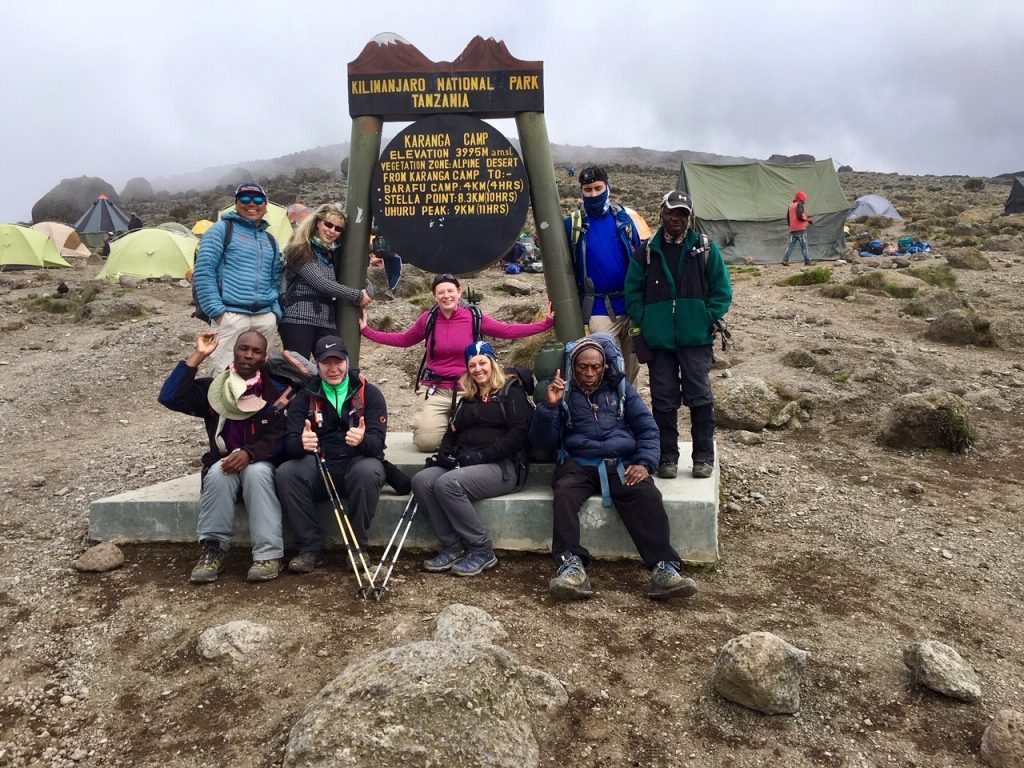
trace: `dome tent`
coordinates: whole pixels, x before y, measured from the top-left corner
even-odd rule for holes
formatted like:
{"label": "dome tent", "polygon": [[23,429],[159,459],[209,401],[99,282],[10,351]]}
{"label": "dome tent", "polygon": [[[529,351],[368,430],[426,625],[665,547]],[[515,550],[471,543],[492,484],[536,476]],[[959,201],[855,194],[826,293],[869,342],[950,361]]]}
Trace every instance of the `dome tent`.
{"label": "dome tent", "polygon": [[888,199],[882,196],[874,194],[866,194],[856,199],[848,214],[846,219],[854,219],[866,216],[882,216],[896,220],[902,220],[901,216]]}
{"label": "dome tent", "polygon": [[115,203],[102,193],[75,224],[73,228],[81,234],[119,232],[128,230],[130,217]]}
{"label": "dome tent", "polygon": [[11,268],[19,269],[32,268],[70,267],[69,263],[62,258],[53,242],[44,233],[34,229],[11,224],[0,225],[0,270]]}
{"label": "dome tent", "polygon": [[129,233],[111,243],[110,255],[96,278],[116,281],[119,273],[141,278],[157,278],[167,275],[181,279],[194,267],[194,258],[198,240],[191,235],[183,236],[160,228],[143,228]]}
{"label": "dome tent", "polygon": [[77,232],[71,227],[63,223],[48,221],[33,224],[32,228],[45,234],[54,244],[63,257],[67,258],[90,257],[90,251],[83,243]]}

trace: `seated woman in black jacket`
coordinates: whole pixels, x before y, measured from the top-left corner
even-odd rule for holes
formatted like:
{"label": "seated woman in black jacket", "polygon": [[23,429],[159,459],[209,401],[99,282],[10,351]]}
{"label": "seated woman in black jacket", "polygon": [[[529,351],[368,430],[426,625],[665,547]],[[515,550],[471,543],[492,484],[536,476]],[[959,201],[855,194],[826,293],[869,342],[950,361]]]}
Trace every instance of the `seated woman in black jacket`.
{"label": "seated woman in black jacket", "polygon": [[476,500],[490,498],[512,492],[516,486],[515,453],[526,445],[531,409],[522,386],[511,386],[502,394],[506,379],[489,342],[475,342],[465,349],[466,372],[460,380],[464,395],[442,440],[438,454],[427,461],[427,467],[416,474],[412,482],[414,499],[426,512],[434,531],[443,546],[440,553],[424,561],[424,568],[431,572],[450,572],[462,576],[473,576],[498,564],[491,540],[472,504]]}

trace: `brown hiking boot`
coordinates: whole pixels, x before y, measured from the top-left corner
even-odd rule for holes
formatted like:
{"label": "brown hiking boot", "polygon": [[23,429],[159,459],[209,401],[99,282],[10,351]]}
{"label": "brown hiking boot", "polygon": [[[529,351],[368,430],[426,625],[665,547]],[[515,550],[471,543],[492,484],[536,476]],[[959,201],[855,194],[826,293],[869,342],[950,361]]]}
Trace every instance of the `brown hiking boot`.
{"label": "brown hiking boot", "polygon": [[209,583],[217,580],[219,573],[223,569],[227,556],[227,552],[221,549],[219,544],[212,540],[202,540],[203,550],[200,559],[191,572],[190,580],[194,583]]}

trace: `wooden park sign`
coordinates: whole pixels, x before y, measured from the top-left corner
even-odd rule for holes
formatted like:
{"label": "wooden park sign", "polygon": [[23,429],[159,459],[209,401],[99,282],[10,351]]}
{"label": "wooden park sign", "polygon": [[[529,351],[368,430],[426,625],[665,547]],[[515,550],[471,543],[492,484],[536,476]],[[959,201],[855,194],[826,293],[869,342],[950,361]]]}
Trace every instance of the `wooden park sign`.
{"label": "wooden park sign", "polygon": [[402,259],[430,272],[472,272],[498,260],[515,242],[525,221],[529,202],[529,187],[525,166],[518,152],[500,131],[477,117],[513,117],[518,111],[543,111],[543,64],[513,58],[503,43],[476,37],[454,62],[434,62],[398,36],[377,36],[349,66],[349,103],[351,115],[377,115],[390,120],[416,120],[388,144],[375,166],[371,189],[374,222]]}
{"label": "wooden park sign", "polygon": [[[348,101],[353,120],[347,203],[349,229],[338,277],[343,284],[358,285],[366,278],[366,241],[373,222],[403,260],[428,271],[464,274],[494,263],[510,249],[521,232],[531,202],[544,256],[545,283],[556,310],[555,332],[564,340],[578,337],[583,329],[544,120],[543,62],[515,59],[502,42],[476,36],[454,61],[433,62],[403,38],[387,32],[372,39],[348,66]],[[356,356],[358,348],[358,314],[342,306],[338,329]],[[481,119],[515,118],[522,150],[521,154],[499,130]],[[380,152],[383,121],[413,121]]]}

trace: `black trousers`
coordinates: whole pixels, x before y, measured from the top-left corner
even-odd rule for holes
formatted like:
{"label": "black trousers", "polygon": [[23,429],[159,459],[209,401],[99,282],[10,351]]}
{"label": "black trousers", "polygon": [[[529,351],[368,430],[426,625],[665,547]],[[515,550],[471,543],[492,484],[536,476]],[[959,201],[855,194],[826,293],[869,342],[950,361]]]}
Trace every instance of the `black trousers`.
{"label": "black trousers", "polygon": [[309,359],[315,347],[316,341],[325,336],[333,336],[338,334],[337,329],[310,325],[283,322],[278,325],[278,331],[282,341],[283,349],[293,351],[305,358]]}
{"label": "black trousers", "polygon": [[653,415],[660,431],[661,447],[661,461],[677,463],[679,455],[678,409],[684,404],[689,408],[691,421],[692,459],[694,463],[714,463],[714,442],[715,420],[712,392],[709,377],[713,356],[712,345],[694,347],[683,347],[670,350],[652,350],[653,359],[648,365]]}
{"label": "black trousers", "polygon": [[[651,478],[632,486],[623,484],[616,471],[608,471],[610,498],[646,566],[651,569],[660,561],[681,562],[678,553],[671,547],[669,524],[661,493]],[[552,553],[558,562],[560,555],[568,552],[579,556],[586,566],[590,561],[589,552],[580,543],[580,509],[588,497],[600,493],[600,476],[597,466],[584,466],[571,459],[557,467],[552,485],[554,498]]]}
{"label": "black trousers", "polygon": [[[277,468],[275,477],[278,496],[286,519],[292,528],[299,551],[322,553],[325,548],[324,531],[316,511],[315,502],[325,500],[329,497],[318,467],[318,459],[313,453],[302,458],[287,461]],[[344,463],[338,463],[327,460],[330,474],[340,495],[345,501],[345,507],[357,540],[365,550],[367,543],[367,531],[373,518],[385,478],[385,471],[381,461],[368,457],[358,457]]]}

